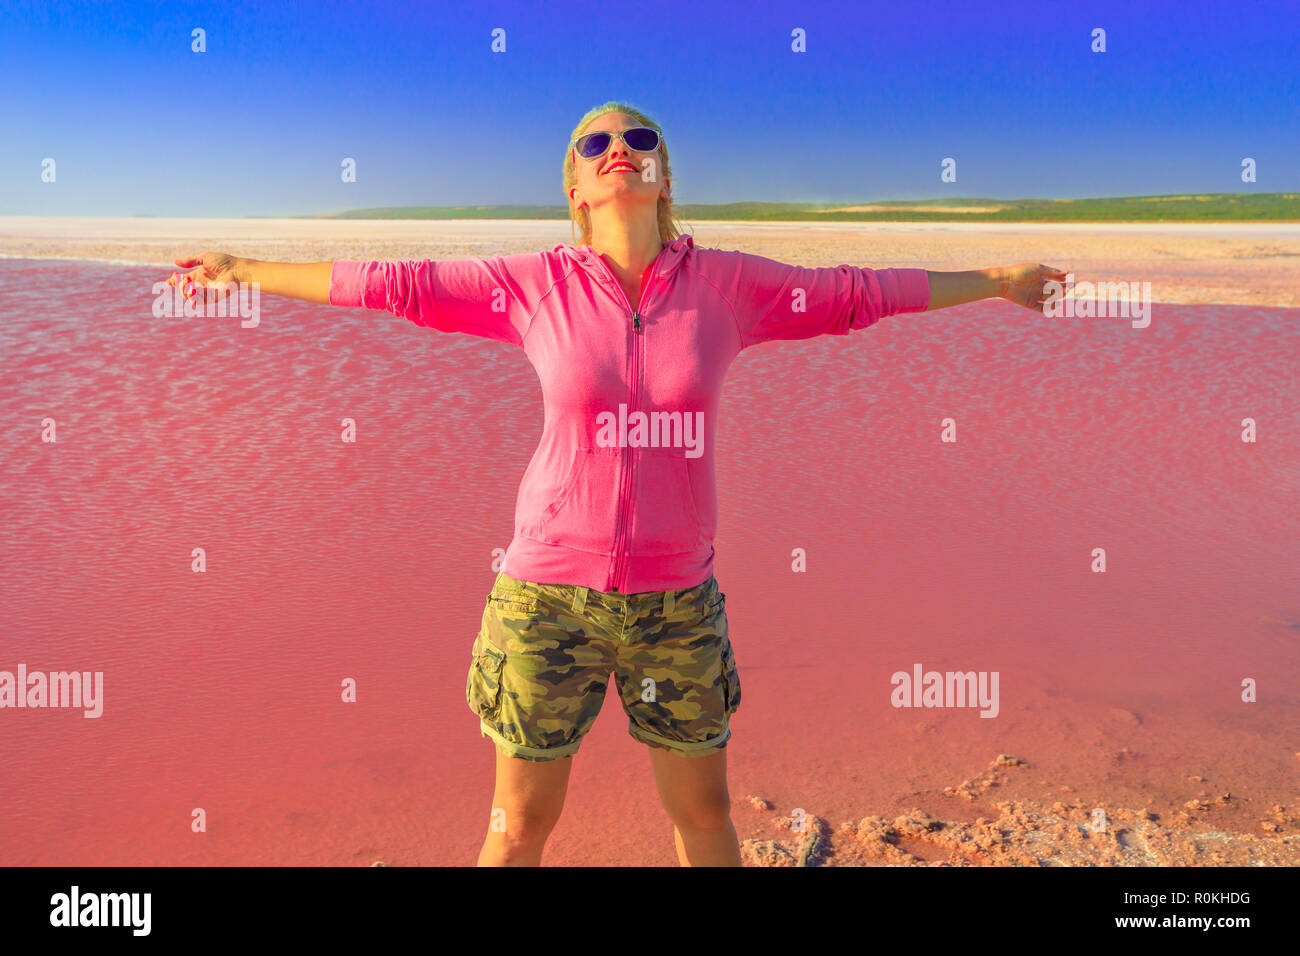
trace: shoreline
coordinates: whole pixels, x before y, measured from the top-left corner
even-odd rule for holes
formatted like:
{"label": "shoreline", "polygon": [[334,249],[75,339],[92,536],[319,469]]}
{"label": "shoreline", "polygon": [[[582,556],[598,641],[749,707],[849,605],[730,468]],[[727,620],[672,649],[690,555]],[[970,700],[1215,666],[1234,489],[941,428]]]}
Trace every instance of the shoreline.
{"label": "shoreline", "polygon": [[[956,271],[1035,260],[1075,272],[1076,281],[1150,283],[1152,301],[1171,304],[1300,307],[1300,224],[1261,223],[1016,223],[916,222],[893,223],[688,221],[681,223],[702,247],[739,249],[794,264],[818,266],[852,263],[876,268],[903,267]],[[284,261],[479,257],[531,252],[574,241],[567,220],[417,220],[68,218],[0,216],[0,258],[84,261],[175,270],[170,260],[183,252],[217,249],[252,258]]]}

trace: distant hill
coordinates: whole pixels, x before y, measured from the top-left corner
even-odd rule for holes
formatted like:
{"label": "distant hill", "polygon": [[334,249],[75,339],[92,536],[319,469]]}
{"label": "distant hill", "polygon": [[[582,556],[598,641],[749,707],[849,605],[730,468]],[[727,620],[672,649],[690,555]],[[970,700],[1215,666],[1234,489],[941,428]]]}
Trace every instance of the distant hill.
{"label": "distant hill", "polygon": [[[748,202],[721,204],[680,204],[675,208],[679,220],[789,221],[971,221],[994,222],[1144,222],[1167,221],[1300,221],[1300,193],[1220,193],[1208,194],[1141,196],[1062,200],[960,198],[825,204]],[[487,206],[383,207],[296,218],[374,219],[568,219],[568,208],[558,205],[501,205]]]}

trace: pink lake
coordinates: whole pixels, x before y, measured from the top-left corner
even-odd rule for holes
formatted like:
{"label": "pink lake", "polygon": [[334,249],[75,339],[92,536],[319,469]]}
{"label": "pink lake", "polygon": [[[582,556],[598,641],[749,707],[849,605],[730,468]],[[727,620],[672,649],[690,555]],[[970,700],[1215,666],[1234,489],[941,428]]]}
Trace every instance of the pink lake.
{"label": "pink lake", "polygon": [[[1300,739],[1300,309],[1157,305],[1149,329],[1114,319],[1047,320],[1003,302],[894,317],[850,336],[765,344],[740,355],[728,375],[715,448],[721,509],[715,573],[724,592],[744,695],[727,752],[739,836],[773,839],[770,823],[741,802],[749,793],[838,822],[920,806],[939,816],[981,811],[940,795],[1008,752],[1028,762],[1010,798],[1053,802],[1067,785],[1075,798],[1168,814],[1206,790],[1233,793],[1214,825],[1253,834],[1271,804],[1296,805]],[[491,812],[493,752],[464,701],[466,671],[493,570],[493,551],[510,543],[516,489],[542,430],[541,388],[523,352],[501,343],[435,332],[390,315],[263,298],[259,328],[228,319],[154,319],[149,267],[0,259],[0,669],[103,671],[103,717],[56,709],[0,709],[0,865],[473,864]],[[675,852],[646,758],[612,694],[574,764],[566,811],[547,848],[547,864],[675,865]],[[894,709],[890,674],[924,668],[1000,673],[1000,711]],[[341,419],[358,421],[357,444],[339,442]],[[939,442],[942,419],[956,419],[959,442]],[[192,548],[206,549],[207,573],[190,571]],[[356,679],[358,702],[340,702],[343,679]],[[1093,548],[1106,549],[1107,573],[1091,572]],[[43,419],[57,421],[57,444],[41,442]],[[1244,418],[1257,422],[1258,442],[1240,441]],[[206,812],[207,833],[190,832],[193,809]],[[1244,679],[1258,681],[1258,701],[1242,702]],[[807,572],[790,570],[794,549],[807,551]]]}

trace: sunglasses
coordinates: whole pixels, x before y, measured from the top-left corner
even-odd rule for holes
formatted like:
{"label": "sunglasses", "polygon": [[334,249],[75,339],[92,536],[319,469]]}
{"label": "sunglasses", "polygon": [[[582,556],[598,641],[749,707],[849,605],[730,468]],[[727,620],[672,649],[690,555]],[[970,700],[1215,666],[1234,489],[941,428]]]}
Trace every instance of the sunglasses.
{"label": "sunglasses", "polygon": [[646,127],[636,127],[617,132],[601,131],[586,134],[572,141],[578,155],[589,160],[605,155],[616,135],[630,149],[637,152],[651,152],[658,148],[661,143],[661,136],[656,130]]}

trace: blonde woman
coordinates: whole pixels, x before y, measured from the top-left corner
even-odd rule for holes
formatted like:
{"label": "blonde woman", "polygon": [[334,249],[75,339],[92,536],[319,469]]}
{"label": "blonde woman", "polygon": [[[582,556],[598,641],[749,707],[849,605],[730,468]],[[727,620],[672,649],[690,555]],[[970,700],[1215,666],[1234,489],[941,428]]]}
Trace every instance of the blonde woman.
{"label": "blonde woman", "polygon": [[1038,264],[956,273],[850,267],[805,268],[735,251],[699,248],[674,225],[668,148],[658,123],[630,105],[610,102],[584,115],[565,148],[564,185],[580,243],[527,254],[455,260],[276,263],[208,253],[177,260],[188,296],[235,281],[258,283],[262,291],[324,304],[383,309],[441,332],[461,332],[519,346],[538,372],[545,402],[544,434],[518,489],[514,536],[486,603],[467,678],[466,701],[497,751],[493,817],[478,859],[479,865],[537,865],[563,805],[573,758],[602,705],[611,671],[633,738],[645,744],[682,865],[740,865],[740,850],[730,815],[725,749],[742,692],[721,591],[713,573],[717,509],[713,448],[721,384],[737,353],[765,341],[848,334],[897,313],[920,312],[995,296],[1041,311],[1046,279],[1064,280],[1064,273]]}

